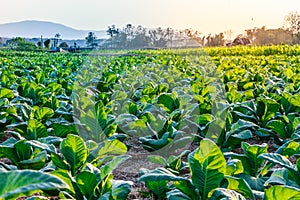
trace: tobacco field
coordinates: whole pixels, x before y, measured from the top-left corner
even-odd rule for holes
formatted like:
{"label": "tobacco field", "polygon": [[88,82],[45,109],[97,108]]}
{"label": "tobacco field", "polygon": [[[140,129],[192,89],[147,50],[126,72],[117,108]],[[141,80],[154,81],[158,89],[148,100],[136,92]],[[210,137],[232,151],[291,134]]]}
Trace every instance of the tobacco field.
{"label": "tobacco field", "polygon": [[[272,46],[250,47],[246,46],[167,50],[135,50],[123,55],[88,55],[61,53],[0,51],[0,199],[67,199],[90,200],[153,199],[187,200],[252,199],[280,200],[287,199],[300,199],[300,46]],[[137,155],[144,157],[135,159]]]}

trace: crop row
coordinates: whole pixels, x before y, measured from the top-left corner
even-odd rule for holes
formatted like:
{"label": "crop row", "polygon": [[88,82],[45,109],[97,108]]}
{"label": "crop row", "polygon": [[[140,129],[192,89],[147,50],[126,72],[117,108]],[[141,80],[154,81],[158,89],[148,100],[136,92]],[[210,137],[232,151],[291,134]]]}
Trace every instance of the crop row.
{"label": "crop row", "polygon": [[160,166],[155,169],[139,169],[139,181],[144,182],[148,190],[141,193],[145,196],[161,199],[296,199],[300,197],[300,162],[298,158],[300,146],[300,70],[299,65],[300,51],[298,46],[275,46],[271,47],[245,47],[180,50],[134,51],[135,56],[111,57],[107,56],[95,57],[67,54],[29,53],[19,52],[0,52],[0,139],[0,186],[0,199],[12,199],[22,196],[31,196],[35,198],[54,196],[64,199],[126,199],[131,190],[132,181],[115,180],[113,176],[115,169],[131,158],[127,153],[133,149],[149,153],[147,160]]}

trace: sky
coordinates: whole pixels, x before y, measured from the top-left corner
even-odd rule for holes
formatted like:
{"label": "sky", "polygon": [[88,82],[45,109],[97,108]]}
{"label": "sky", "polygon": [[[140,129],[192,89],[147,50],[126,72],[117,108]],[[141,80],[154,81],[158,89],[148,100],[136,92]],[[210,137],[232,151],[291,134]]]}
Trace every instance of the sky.
{"label": "sky", "polygon": [[161,27],[165,28],[170,27],[176,29],[192,28],[205,34],[212,33],[218,33],[231,30],[236,34],[243,33],[243,30],[255,27],[261,27],[265,24],[267,28],[279,28],[283,26],[284,18],[290,11],[296,11],[300,12],[300,0],[183,0],[91,0],[0,0],[0,5],[1,9],[0,16],[0,24],[4,23],[15,22],[26,20],[34,20],[49,21],[63,24],[70,27],[82,30],[106,30],[108,26],[114,24],[118,27],[123,27],[129,23],[136,26],[141,25],[148,28],[154,28]]}

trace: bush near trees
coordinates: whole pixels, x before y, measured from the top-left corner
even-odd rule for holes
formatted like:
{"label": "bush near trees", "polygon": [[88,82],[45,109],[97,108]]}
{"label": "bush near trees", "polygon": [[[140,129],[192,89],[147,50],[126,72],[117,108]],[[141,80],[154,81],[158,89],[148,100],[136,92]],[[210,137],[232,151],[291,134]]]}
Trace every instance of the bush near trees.
{"label": "bush near trees", "polygon": [[7,45],[12,49],[20,51],[30,51],[37,50],[37,46],[33,43],[29,42],[26,42],[24,38],[18,37],[15,38],[7,41]]}

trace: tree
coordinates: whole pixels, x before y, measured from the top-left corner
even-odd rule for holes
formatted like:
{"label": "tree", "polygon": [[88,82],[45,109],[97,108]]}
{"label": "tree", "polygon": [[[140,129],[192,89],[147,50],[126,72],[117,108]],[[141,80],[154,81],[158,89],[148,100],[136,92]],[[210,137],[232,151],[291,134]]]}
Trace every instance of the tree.
{"label": "tree", "polygon": [[185,35],[191,40],[195,41],[201,45],[202,46],[204,46],[205,38],[205,36],[201,37],[202,33],[197,31],[195,31],[191,29],[185,29],[184,32]]}
{"label": "tree", "polygon": [[50,48],[50,45],[51,41],[52,40],[48,39],[44,42],[44,46],[47,48]]}
{"label": "tree", "polygon": [[108,26],[108,30],[106,31],[107,33],[111,38],[110,37],[111,41],[111,47],[115,47],[114,48],[116,47],[116,43],[115,43],[114,39],[120,32],[121,31],[117,28],[116,27],[115,25],[110,26],[112,27]]}
{"label": "tree", "polygon": [[293,40],[294,38],[294,43],[299,43],[300,41],[300,13],[297,12],[297,11],[293,11],[286,15],[284,19],[285,23],[285,25],[286,29],[292,32]]}
{"label": "tree", "polygon": [[61,35],[58,33],[56,33],[54,37],[54,47],[57,47],[58,45],[58,41]]}
{"label": "tree", "polygon": [[85,37],[86,42],[87,46],[94,47],[98,46],[97,45],[96,41],[96,37],[94,33],[93,32],[89,32],[87,37]]}

